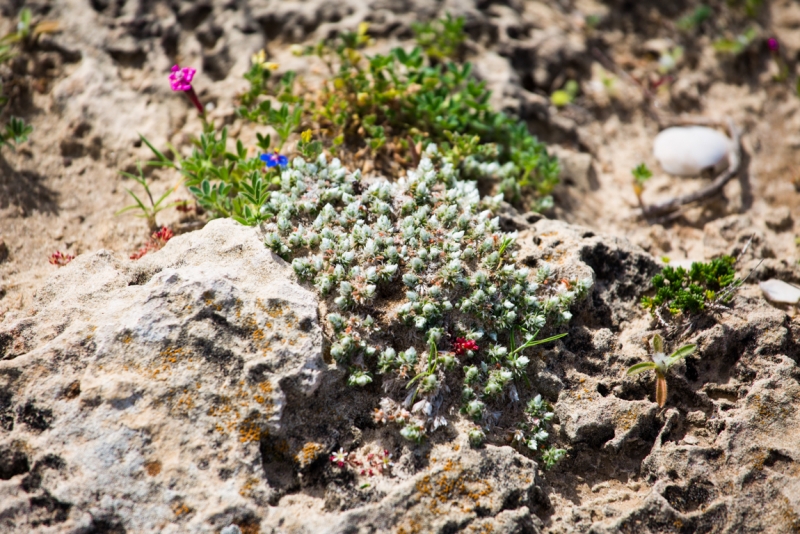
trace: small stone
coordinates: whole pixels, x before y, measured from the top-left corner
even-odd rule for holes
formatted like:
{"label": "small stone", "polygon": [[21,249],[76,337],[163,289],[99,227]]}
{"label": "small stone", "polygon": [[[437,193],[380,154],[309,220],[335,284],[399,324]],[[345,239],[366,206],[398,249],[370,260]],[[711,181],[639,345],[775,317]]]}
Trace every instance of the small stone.
{"label": "small stone", "polygon": [[234,524],[231,524],[221,530],[220,534],[242,534],[242,532],[238,525]]}
{"label": "small stone", "polygon": [[653,149],[654,155],[664,170],[670,174],[682,176],[691,176],[698,175],[705,169],[719,166],[725,160],[731,149],[731,142],[728,137],[716,130],[706,127],[692,126],[690,127],[676,127],[665,129],[656,136]]}
{"label": "small stone", "polygon": [[793,222],[790,209],[785,206],[772,208],[765,218],[765,224],[771,229],[778,232],[787,230],[791,227]]}
{"label": "small stone", "polygon": [[783,281],[774,279],[763,282],[759,282],[759,286],[767,299],[775,303],[786,304],[797,304],[800,300],[800,289]]}
{"label": "small stone", "polygon": [[692,435],[687,434],[683,439],[683,442],[689,445],[695,445],[699,443],[699,442],[698,438]]}

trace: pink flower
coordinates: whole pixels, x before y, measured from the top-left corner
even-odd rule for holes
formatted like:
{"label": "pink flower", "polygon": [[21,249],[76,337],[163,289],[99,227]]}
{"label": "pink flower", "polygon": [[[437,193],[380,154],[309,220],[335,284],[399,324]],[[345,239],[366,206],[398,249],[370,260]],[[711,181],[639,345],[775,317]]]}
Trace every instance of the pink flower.
{"label": "pink flower", "polygon": [[171,70],[169,77],[171,88],[174,91],[190,91],[192,88],[191,83],[196,71],[196,69],[189,67],[184,67],[182,68],[178,65],[174,65]]}
{"label": "pink flower", "polygon": [[767,40],[768,48],[773,52],[777,52],[779,49],[779,43],[777,39],[773,37],[772,37]]}

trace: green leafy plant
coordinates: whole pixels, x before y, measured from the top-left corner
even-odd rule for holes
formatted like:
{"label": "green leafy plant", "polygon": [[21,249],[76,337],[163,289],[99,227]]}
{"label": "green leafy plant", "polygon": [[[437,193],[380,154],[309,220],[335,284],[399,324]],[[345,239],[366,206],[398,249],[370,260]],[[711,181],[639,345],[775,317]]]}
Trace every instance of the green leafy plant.
{"label": "green leafy plant", "polygon": [[12,116],[6,126],[4,131],[0,132],[0,147],[7,146],[13,150],[20,144],[28,140],[28,136],[32,133],[33,127],[27,124],[21,119]]}
{"label": "green leafy plant", "polygon": [[[53,21],[44,21],[40,22],[34,26],[32,24],[32,11],[28,8],[24,8],[20,10],[15,30],[0,38],[0,65],[15,57],[19,54],[21,47],[29,44],[40,35],[56,31],[58,27],[58,23]],[[8,97],[4,95],[2,82],[0,82],[0,107],[5,106],[8,102]]]}
{"label": "green leafy plant", "polygon": [[130,189],[125,188],[129,195],[134,199],[135,203],[119,210],[114,214],[117,215],[131,211],[140,210],[136,216],[146,219],[148,225],[151,232],[156,232],[161,228],[156,219],[157,214],[164,210],[185,203],[182,201],[178,201],[169,203],[165,201],[174,192],[175,188],[170,188],[159,197],[155,199],[145,176],[144,176],[141,164],[137,163],[138,174],[133,174],[123,171],[119,171],[122,175],[132,179],[144,189],[146,196],[147,203],[143,201]]}
{"label": "green leafy plant", "polygon": [[556,464],[566,456],[566,450],[552,446],[543,451],[542,455],[542,459],[544,466],[546,470],[552,469]]}
{"label": "green leafy plant", "polygon": [[747,50],[754,41],[758,35],[758,30],[754,27],[750,27],[742,33],[732,39],[728,38],[717,39],[713,44],[715,51],[725,54],[738,55]]}
{"label": "green leafy plant", "polygon": [[564,107],[572,103],[577,95],[579,90],[578,83],[574,80],[568,80],[563,88],[553,92],[550,99],[553,104],[558,107]]}
{"label": "green leafy plant", "polygon": [[732,256],[723,256],[706,263],[695,261],[688,270],[681,267],[674,268],[668,265],[663,268],[661,272],[652,278],[652,287],[655,292],[655,297],[642,297],[642,306],[655,314],[661,309],[666,309],[673,315],[684,313],[696,313],[705,310],[708,302],[716,300],[720,295],[724,302],[730,298],[730,293],[726,296],[717,294],[723,289],[741,283],[736,279],[735,260]]}
{"label": "green leafy plant", "polygon": [[676,24],[679,29],[686,31],[692,31],[701,25],[713,15],[713,11],[707,4],[701,4],[694,9],[693,12],[679,19]]}
{"label": "green leafy plant", "polygon": [[757,16],[763,4],[763,0],[728,0],[728,5],[742,7],[748,17],[753,18]]}
{"label": "green leafy plant", "polygon": [[[517,263],[515,235],[501,232],[498,214],[504,196],[531,199],[536,206],[547,205],[547,195],[557,181],[559,166],[522,122],[490,109],[486,87],[471,77],[471,66],[427,55],[421,45],[409,51],[397,48],[385,55],[365,56],[360,50],[369,40],[367,25],[303,50],[327,63],[331,77],[320,90],[307,90],[290,74],[274,78],[264,55],[257,55],[247,76],[251,89],[240,97],[238,115],[257,140],[255,148],[228,138],[228,129],[205,126],[189,156],[168,158],[145,140],[155,157],[147,165],[173,168],[211,217],[232,217],[243,224],[260,224],[266,247],[290,263],[299,280],[314,287],[326,302],[330,358],[348,372],[350,387],[368,387],[379,379],[399,386],[379,402],[375,422],[397,424],[402,437],[419,443],[441,426],[460,400],[462,412],[477,425],[468,434],[474,445],[491,438],[497,411],[529,394],[532,351],[563,336],[556,331],[571,320],[570,305],[586,296],[592,280],[557,279],[557,268],[542,261],[535,273]],[[527,451],[545,454],[551,464],[564,455],[546,444],[549,407],[539,396],[538,404],[529,404],[520,427]],[[387,177],[364,180],[360,169],[368,159]],[[481,198],[476,181],[500,182],[500,190]],[[445,42],[427,42],[444,56]],[[445,20],[453,32],[461,25]]]}
{"label": "green leafy plant", "polygon": [[435,143],[443,153],[453,152],[458,158],[457,170],[471,178],[497,181],[499,190],[511,201],[522,202],[524,196],[535,209],[545,209],[553,204],[548,195],[557,182],[559,169],[557,161],[548,155],[545,146],[529,133],[524,123],[491,109],[488,102],[490,94],[485,85],[472,77],[472,64],[447,60],[463,40],[463,19],[448,18],[418,26],[419,44],[411,50],[393,49],[387,54],[365,55],[359,50],[370,42],[367,25],[303,49],[304,54],[317,56],[328,66],[330,77],[319,91],[296,90],[294,73],[286,73],[277,84],[269,81],[268,70],[255,64],[247,75],[251,87],[240,99],[239,116],[254,123],[273,127],[280,137],[277,149],[282,150],[291,135],[311,130],[313,139],[303,140],[304,146],[331,152],[348,164],[362,161],[365,153],[384,176],[399,177],[405,166],[417,164],[420,152],[429,144]]}
{"label": "green leafy plant", "polygon": [[415,34],[417,42],[427,56],[439,60],[452,59],[456,57],[465,39],[464,28],[465,21],[463,17],[453,18],[449,13],[442,19],[412,24],[412,29]]}
{"label": "green leafy plant", "polygon": [[[383,398],[375,412],[375,422],[398,424],[403,438],[419,443],[445,422],[446,404],[455,400],[448,392],[461,381],[461,412],[480,426],[469,434],[472,443],[481,443],[491,425],[492,413],[510,399],[518,399],[529,386],[529,351],[566,334],[541,335],[571,320],[570,305],[587,294],[590,280],[572,280],[558,285],[554,267],[543,263],[535,274],[516,263],[514,235],[501,233],[495,212],[500,197],[480,198],[475,183],[459,180],[454,168],[432,144],[421,154],[418,168],[409,170],[405,181],[394,183],[383,180],[364,182],[359,171],[348,172],[337,158],[331,161],[321,154],[313,163],[297,156],[282,170],[279,183],[258,211],[265,216],[265,245],[289,262],[300,280],[314,287],[327,303],[331,359],[349,371],[348,385],[362,388],[382,378],[404,385],[401,399]],[[545,427],[553,416],[548,404],[537,395],[528,404],[517,439],[526,451],[541,452],[549,436]],[[378,324],[373,311],[388,303],[382,296],[392,294],[392,335],[386,335],[388,324]],[[560,456],[552,451],[548,456],[553,462]]]}
{"label": "green leafy plant", "polygon": [[652,171],[647,166],[645,163],[641,163],[631,171],[633,179],[633,189],[640,207],[644,210],[644,205],[641,197],[643,193],[645,184],[653,175]]}
{"label": "green leafy plant", "polygon": [[692,344],[685,345],[676,350],[671,355],[667,356],[664,349],[663,341],[660,335],[656,334],[652,339],[652,361],[639,363],[632,366],[627,370],[626,375],[631,376],[635,375],[648,371],[654,371],[656,375],[656,401],[661,408],[665,405],[667,397],[667,389],[666,376],[670,368],[682,359],[692,354],[696,349],[696,345]]}

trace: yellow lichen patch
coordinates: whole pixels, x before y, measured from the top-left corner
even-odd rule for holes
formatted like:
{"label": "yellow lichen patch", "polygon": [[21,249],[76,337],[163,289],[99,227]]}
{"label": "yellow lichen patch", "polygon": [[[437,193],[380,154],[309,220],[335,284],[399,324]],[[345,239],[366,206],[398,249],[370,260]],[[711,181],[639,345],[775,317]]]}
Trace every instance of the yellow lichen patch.
{"label": "yellow lichen patch", "polygon": [[419,499],[428,501],[427,505],[431,513],[438,514],[447,512],[439,508],[439,504],[449,503],[463,510],[472,510],[484,500],[490,496],[493,489],[491,484],[487,481],[479,478],[475,475],[463,471],[459,462],[448,459],[440,471],[422,477],[415,486],[418,493],[425,498]]}
{"label": "yellow lichen patch", "polygon": [[185,504],[179,502],[172,505],[172,509],[176,517],[179,518],[188,514],[193,510]]}
{"label": "yellow lichen patch", "polygon": [[324,446],[321,444],[313,442],[307,442],[299,453],[295,455],[295,461],[301,469],[305,468],[316,460],[324,450]]}
{"label": "yellow lichen patch", "polygon": [[258,485],[259,481],[258,479],[250,476],[240,490],[239,493],[242,497],[251,497],[253,493],[254,488]]}
{"label": "yellow lichen patch", "polygon": [[620,413],[618,413],[614,416],[613,421],[615,426],[623,431],[627,431],[631,429],[637,421],[639,416],[638,412],[632,408]]}
{"label": "yellow lichen patch", "polygon": [[282,316],[284,312],[284,305],[280,302],[272,300],[266,306],[261,299],[257,299],[256,304],[259,309],[274,319]]}
{"label": "yellow lichen patch", "polygon": [[256,442],[260,441],[262,434],[262,429],[255,419],[256,418],[251,416],[245,419],[238,427],[239,435],[239,441],[244,443],[249,442]]}
{"label": "yellow lichen patch", "polygon": [[185,394],[181,395],[175,405],[175,409],[180,411],[186,414],[195,407],[195,402],[191,395],[187,393],[183,393]]}
{"label": "yellow lichen patch", "polygon": [[416,534],[422,532],[422,528],[420,522],[414,519],[408,519],[408,528],[405,524],[397,527],[396,534]]}

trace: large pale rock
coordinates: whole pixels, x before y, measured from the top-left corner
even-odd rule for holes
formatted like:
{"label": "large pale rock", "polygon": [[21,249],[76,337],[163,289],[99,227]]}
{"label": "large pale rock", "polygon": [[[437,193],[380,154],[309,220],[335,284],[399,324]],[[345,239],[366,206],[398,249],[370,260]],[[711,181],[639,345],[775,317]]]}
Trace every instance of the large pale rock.
{"label": "large pale rock", "polygon": [[105,251],[78,258],[62,271],[39,293],[40,312],[34,319],[8,326],[1,331],[0,412],[5,408],[0,456],[14,461],[0,460],[0,529],[4,532],[38,532],[54,528],[59,532],[95,532],[102,525],[123,525],[128,532],[214,532],[234,521],[246,526],[272,492],[261,475],[259,444],[263,435],[278,430],[287,382],[304,394],[315,391],[323,364],[315,296],[290,280],[290,268],[264,247],[253,230],[224,220],[210,222],[204,231],[174,238],[164,249],[137,262],[119,261]]}
{"label": "large pale rock", "polygon": [[729,138],[720,132],[710,128],[698,126],[676,127],[668,128],[659,133],[654,140],[653,151],[662,168],[668,173],[683,176],[692,176],[700,174],[704,169],[716,167],[724,163],[731,149],[731,142]]}

